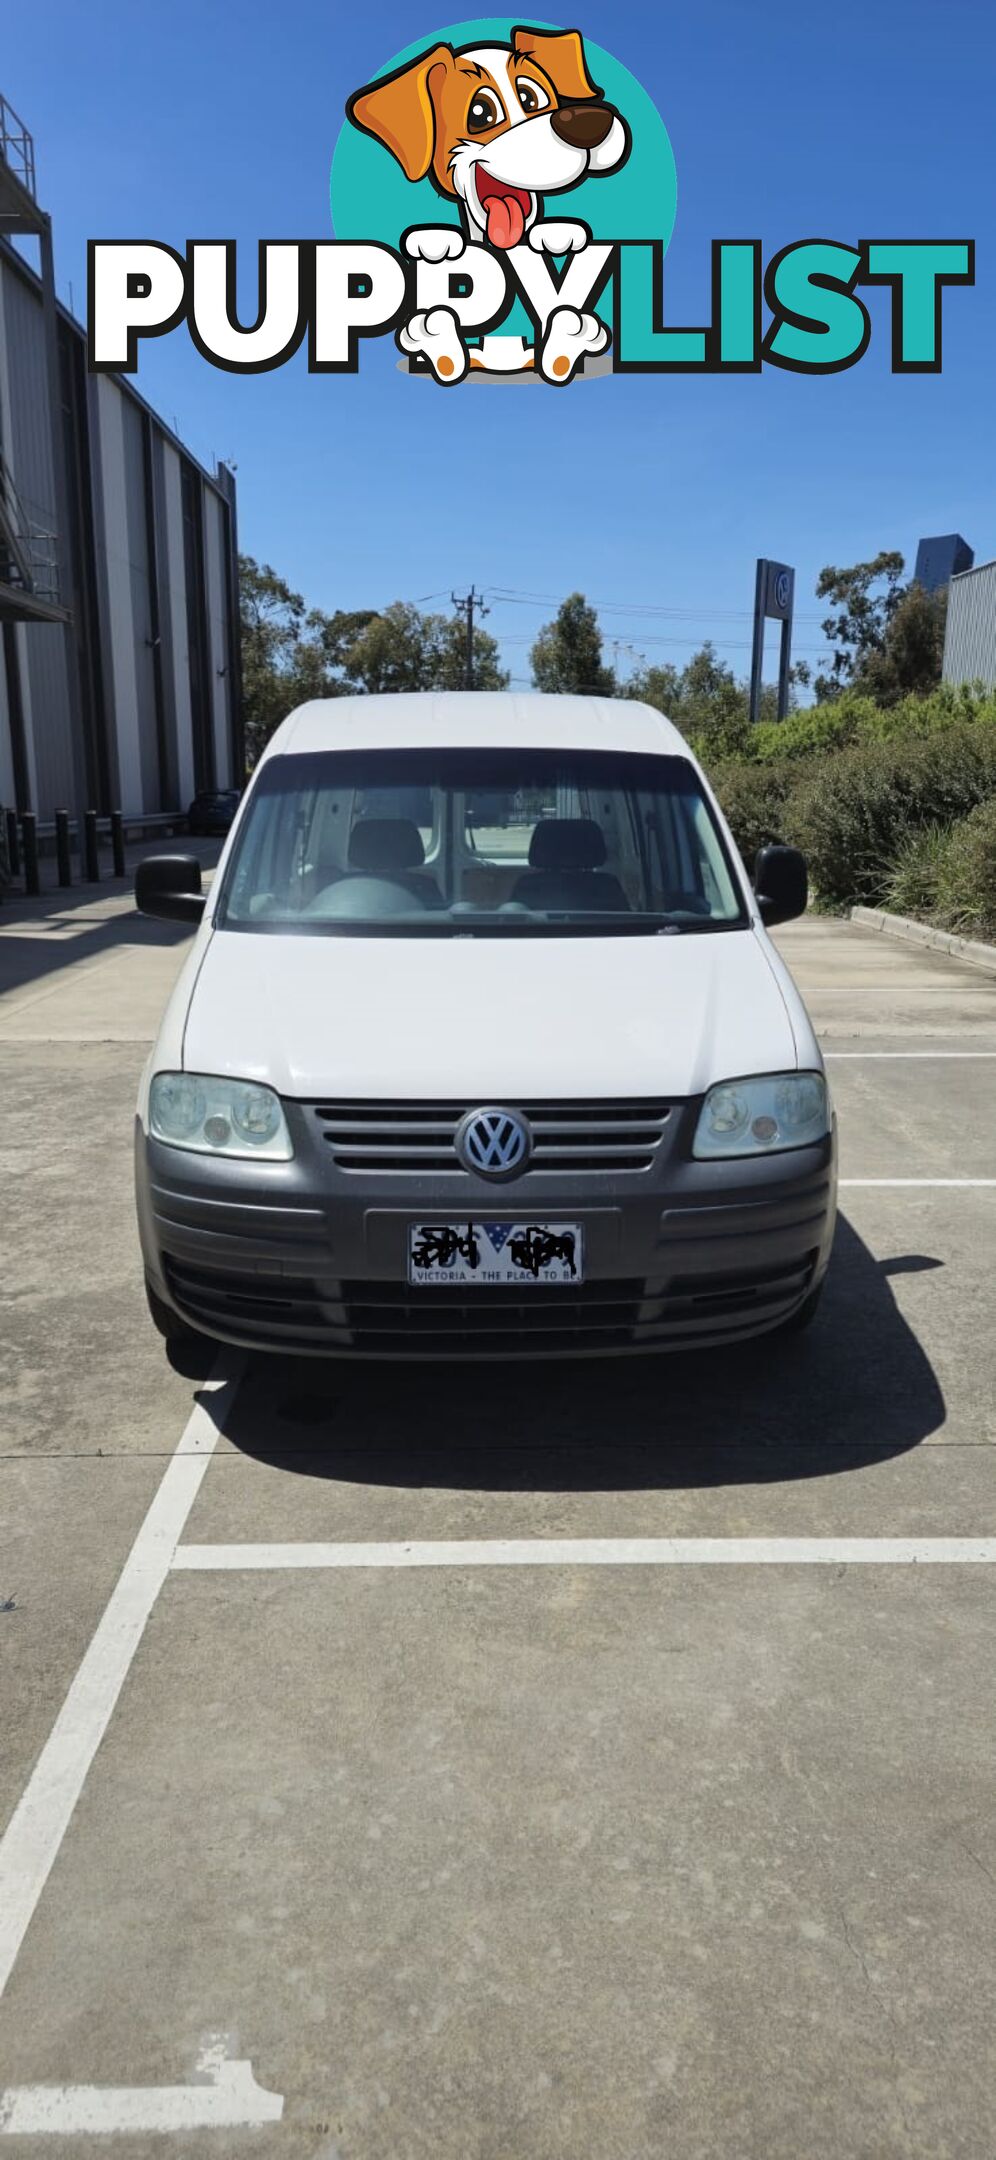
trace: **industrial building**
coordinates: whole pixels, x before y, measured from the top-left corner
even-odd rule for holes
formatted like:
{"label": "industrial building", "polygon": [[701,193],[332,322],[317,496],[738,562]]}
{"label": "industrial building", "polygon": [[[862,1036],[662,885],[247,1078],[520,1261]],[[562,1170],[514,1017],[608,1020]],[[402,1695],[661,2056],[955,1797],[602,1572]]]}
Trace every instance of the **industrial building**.
{"label": "industrial building", "polygon": [[956,685],[979,681],[992,690],[996,687],[996,561],[989,561],[952,577],[949,584],[942,680]]}
{"label": "industrial building", "polygon": [[933,593],[949,585],[952,577],[971,568],[974,561],[974,551],[959,533],[922,538],[919,543],[915,562],[914,579],[928,592]]}
{"label": "industrial building", "polygon": [[[85,331],[55,299],[51,222],[36,200],[34,145],[26,128],[0,96],[0,805],[34,811],[42,829],[60,807],[78,819],[88,807],[102,814],[120,808],[130,822],[183,809],[197,789],[241,784],[242,770],[235,489],[233,473],[223,464],[211,475],[123,377],[87,373]],[[26,237],[37,254],[37,270],[12,241]]]}

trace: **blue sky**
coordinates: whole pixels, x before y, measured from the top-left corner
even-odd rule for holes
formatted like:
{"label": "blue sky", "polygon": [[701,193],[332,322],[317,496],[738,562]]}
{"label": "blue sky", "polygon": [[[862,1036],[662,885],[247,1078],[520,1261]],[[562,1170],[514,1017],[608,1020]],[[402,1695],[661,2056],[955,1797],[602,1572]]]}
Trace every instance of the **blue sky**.
{"label": "blue sky", "polygon": [[[978,285],[945,294],[944,371],[935,378],[891,375],[887,294],[866,294],[875,327],[867,356],[843,376],[625,377],[571,388],[444,391],[397,375],[392,341],[367,348],[357,377],[309,377],[302,358],[268,376],[235,378],[204,363],[183,328],[141,349],[138,385],[202,459],[237,462],[242,546],[273,564],[316,605],[350,607],[494,586],[556,597],[578,588],[603,605],[605,635],[651,660],[683,661],[706,635],[745,673],[755,556],[766,553],[798,566],[796,651],[818,661],[820,608],[812,593],[818,568],[896,545],[911,559],[919,534],[961,529],[981,560],[996,553],[992,111],[996,18],[983,1],[839,0],[833,10],[740,0],[697,0],[684,8],[593,0],[579,26],[629,66],[661,108],[676,155],[679,211],[666,269],[667,314],[676,324],[708,321],[710,240],[731,234],[761,237],[766,257],[801,237],[975,237]],[[59,289],[83,313],[87,237],[236,237],[254,266],[257,237],[328,237],[328,171],[346,97],[401,47],[453,17],[412,6],[257,0],[173,0],[169,9],[52,0],[5,23],[0,88],[35,134],[40,198],[53,216]],[[489,617],[515,677],[528,677],[528,642],[550,608],[507,602]]]}

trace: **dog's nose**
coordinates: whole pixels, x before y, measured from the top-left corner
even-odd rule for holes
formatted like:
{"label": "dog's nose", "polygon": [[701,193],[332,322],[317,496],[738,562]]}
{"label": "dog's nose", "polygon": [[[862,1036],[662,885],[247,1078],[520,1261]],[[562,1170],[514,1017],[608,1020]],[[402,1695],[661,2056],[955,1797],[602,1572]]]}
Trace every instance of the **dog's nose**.
{"label": "dog's nose", "polygon": [[551,122],[554,133],[572,148],[591,150],[600,145],[609,134],[615,115],[610,107],[593,100],[576,106],[562,106],[551,115]]}

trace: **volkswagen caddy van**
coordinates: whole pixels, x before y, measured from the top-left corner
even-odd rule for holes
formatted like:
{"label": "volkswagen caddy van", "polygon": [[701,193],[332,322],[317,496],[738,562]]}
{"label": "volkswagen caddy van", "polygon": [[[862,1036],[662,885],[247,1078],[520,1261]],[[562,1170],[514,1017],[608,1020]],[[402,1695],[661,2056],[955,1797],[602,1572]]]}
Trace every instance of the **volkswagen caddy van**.
{"label": "volkswagen caddy van", "polygon": [[814,1315],[831,1249],[836,1187],[834,1121],[819,1047],[801,998],[767,931],[806,907],[806,865],[794,849],[766,846],[750,883],[706,778],[677,730],[656,711],[637,703],[572,696],[452,693],[345,698],[303,705],[277,730],[253,775],[205,900],[195,858],[154,856],[138,868],[137,903],[146,913],[199,924],[142,1080],[137,1119],[137,1205],[151,1316],[167,1339],[196,1333],[256,1349],[361,1358],[538,1356],[684,1349],[800,1327]]}

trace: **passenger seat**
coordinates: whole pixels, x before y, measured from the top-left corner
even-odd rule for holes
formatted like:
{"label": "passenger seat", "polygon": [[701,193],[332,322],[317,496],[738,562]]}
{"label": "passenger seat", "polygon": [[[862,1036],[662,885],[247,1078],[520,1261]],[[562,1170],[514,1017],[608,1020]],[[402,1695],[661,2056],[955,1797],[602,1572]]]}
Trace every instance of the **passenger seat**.
{"label": "passenger seat", "polygon": [[607,858],[603,830],[594,820],[583,818],[556,818],[539,821],[531,835],[528,870],[518,877],[510,898],[537,911],[629,912],[629,902],[619,880],[601,867]]}

